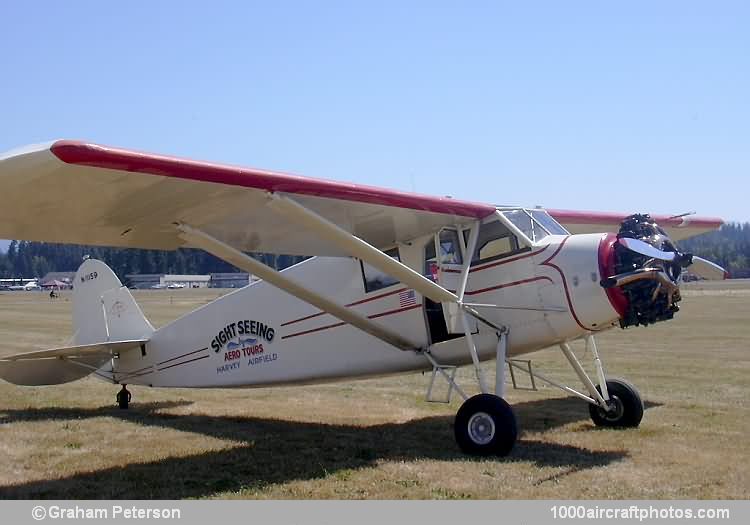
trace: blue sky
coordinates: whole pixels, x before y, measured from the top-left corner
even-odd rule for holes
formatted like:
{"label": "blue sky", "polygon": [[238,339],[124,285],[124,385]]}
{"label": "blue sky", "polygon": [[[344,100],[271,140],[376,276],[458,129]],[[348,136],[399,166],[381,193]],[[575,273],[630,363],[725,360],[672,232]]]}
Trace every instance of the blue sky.
{"label": "blue sky", "polygon": [[0,150],[57,138],[79,138],[107,144],[496,203],[580,209],[677,213],[693,210],[731,220],[750,220],[746,204],[750,163],[750,10],[748,2],[325,2],[311,2],[7,2],[0,18]]}

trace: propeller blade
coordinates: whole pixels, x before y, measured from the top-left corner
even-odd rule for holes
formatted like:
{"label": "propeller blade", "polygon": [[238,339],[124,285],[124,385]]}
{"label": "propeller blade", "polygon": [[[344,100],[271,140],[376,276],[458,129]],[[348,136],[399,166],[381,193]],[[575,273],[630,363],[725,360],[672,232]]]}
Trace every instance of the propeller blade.
{"label": "propeller blade", "polygon": [[702,278],[709,280],[722,280],[727,278],[727,272],[720,266],[710,261],[694,255],[692,258],[692,264],[688,267],[690,272]]}
{"label": "propeller blade", "polygon": [[653,259],[657,259],[670,262],[674,261],[677,255],[676,252],[666,252],[658,249],[650,244],[640,240],[632,238],[623,237],[619,239],[619,243],[632,251]]}

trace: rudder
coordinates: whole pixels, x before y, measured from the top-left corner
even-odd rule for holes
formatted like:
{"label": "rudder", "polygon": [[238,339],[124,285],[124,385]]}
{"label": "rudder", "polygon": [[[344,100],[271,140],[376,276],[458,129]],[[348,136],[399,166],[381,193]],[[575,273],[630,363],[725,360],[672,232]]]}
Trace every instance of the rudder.
{"label": "rudder", "polygon": [[73,314],[74,340],[76,345],[85,345],[104,342],[143,339],[148,339],[155,330],[145,317],[129,291],[107,265],[101,261],[88,258],[79,268],[75,276],[73,295]]}

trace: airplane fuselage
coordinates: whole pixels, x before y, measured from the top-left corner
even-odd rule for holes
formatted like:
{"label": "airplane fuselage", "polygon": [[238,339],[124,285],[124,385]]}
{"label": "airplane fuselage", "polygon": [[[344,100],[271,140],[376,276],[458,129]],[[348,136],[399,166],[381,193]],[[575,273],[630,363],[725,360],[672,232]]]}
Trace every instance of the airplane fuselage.
{"label": "airplane fuselage", "polygon": [[[233,387],[316,382],[429,369],[433,366],[423,354],[397,349],[261,280],[222,297],[156,330],[142,352],[129,352],[112,361],[116,381],[155,386],[194,387]],[[605,234],[549,236],[535,245],[471,267],[464,299],[495,324],[509,327],[508,356],[517,356],[611,327],[618,319],[618,313],[600,284],[600,247]],[[354,310],[429,351],[442,364],[462,365],[471,362],[461,324],[450,304],[436,305],[398,282],[366,292],[366,266],[357,259],[341,257],[315,257],[285,270],[284,275]],[[471,318],[470,323],[480,360],[494,359],[498,337],[494,329]],[[430,271],[425,265],[425,248],[432,240],[432,235],[398,247],[401,261],[419,272]],[[447,289],[456,290],[462,265],[443,261],[430,275]]]}

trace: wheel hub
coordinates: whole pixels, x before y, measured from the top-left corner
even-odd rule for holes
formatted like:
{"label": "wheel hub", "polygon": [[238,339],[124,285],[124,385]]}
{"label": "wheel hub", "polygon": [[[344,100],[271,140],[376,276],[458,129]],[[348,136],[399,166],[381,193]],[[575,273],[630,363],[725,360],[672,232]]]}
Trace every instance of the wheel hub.
{"label": "wheel hub", "polygon": [[468,420],[468,433],[472,441],[480,445],[484,445],[490,443],[494,437],[496,429],[493,418],[488,414],[484,412],[477,412]]}
{"label": "wheel hub", "polygon": [[608,410],[599,409],[602,417],[609,421],[614,422],[619,421],[623,417],[624,411],[624,406],[621,400],[616,396],[611,396],[608,402]]}

